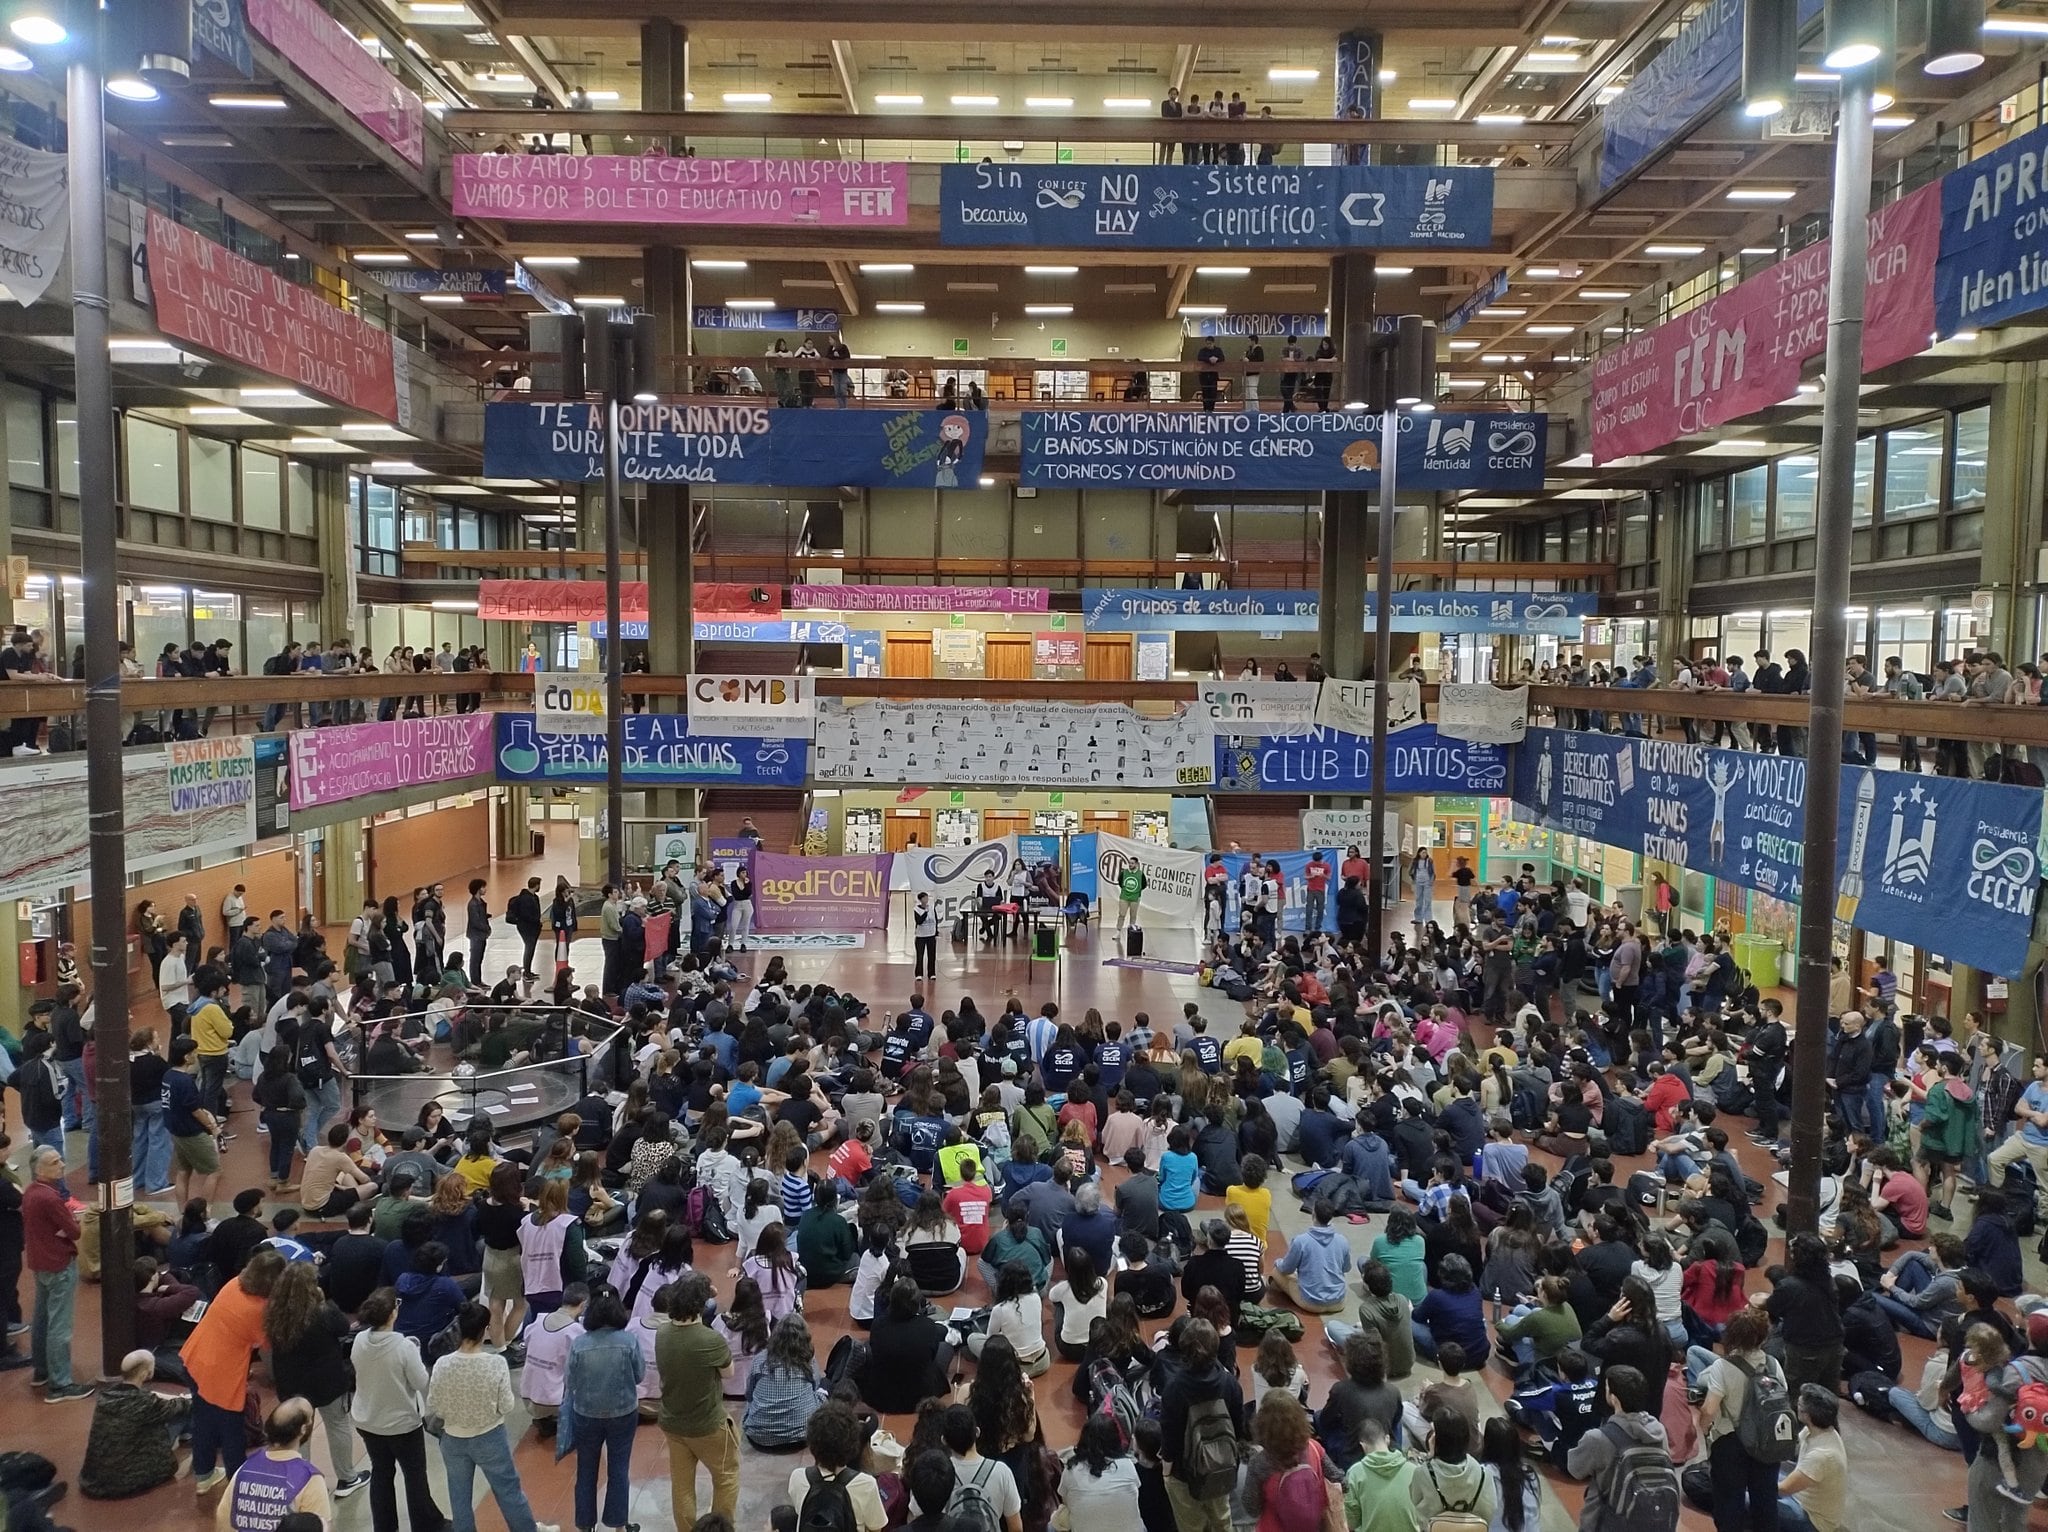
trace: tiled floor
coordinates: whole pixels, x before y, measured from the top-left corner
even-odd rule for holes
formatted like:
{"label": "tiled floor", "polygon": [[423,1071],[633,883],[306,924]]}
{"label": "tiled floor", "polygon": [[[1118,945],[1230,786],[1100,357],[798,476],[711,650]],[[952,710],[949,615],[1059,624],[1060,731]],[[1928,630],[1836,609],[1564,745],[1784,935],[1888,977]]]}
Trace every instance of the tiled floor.
{"label": "tiled floor", "polygon": [[[942,951],[934,1007],[971,993],[986,1012],[1013,991],[1036,1006],[1045,999],[1126,1018],[1141,1008],[1157,1018],[1177,1015],[1183,1001],[1198,1000],[1217,1023],[1234,1023],[1238,1008],[1176,975],[1103,966],[1110,940],[1083,933],[1057,963],[1031,962],[1017,949]],[[1961,1502],[1962,1462],[1895,1427],[1877,1425],[1849,1407],[1844,1414],[1854,1485],[1851,1524],[1859,1532],[1930,1532],[1943,1525],[1940,1508]],[[19,1371],[0,1375],[0,1447],[39,1450],[53,1459],[66,1479],[78,1473],[92,1404],[43,1405]],[[891,937],[854,952],[790,952],[784,960],[797,982],[828,978],[881,1008],[906,1002],[911,966],[907,938]],[[132,1503],[114,1506],[85,1503],[74,1494],[55,1512],[58,1523],[90,1530],[122,1523],[166,1532],[201,1532],[212,1525],[213,1501],[196,1504],[188,1478]],[[672,1532],[664,1438],[650,1425],[637,1433],[632,1517],[645,1532]],[[571,1524],[572,1461],[555,1462],[552,1447],[528,1435],[519,1444],[516,1460],[541,1519]],[[740,1532],[760,1532],[795,1460],[749,1451],[742,1472]],[[1082,1415],[1069,1390],[1072,1367],[1058,1364],[1035,1385],[1044,1430],[1055,1446],[1071,1443]],[[262,1140],[246,1110],[237,1110],[223,1191],[265,1183]],[[515,861],[488,870],[494,908],[530,874],[573,870],[574,842],[559,836],[538,864]],[[848,1326],[844,1288],[811,1293],[805,1306],[822,1358]],[[1308,1319],[1308,1335],[1299,1348],[1319,1403],[1335,1373],[1318,1320]],[[81,1295],[75,1353],[85,1374],[98,1354],[98,1295],[89,1287]],[[1580,1500],[1574,1487],[1553,1482],[1546,1487],[1543,1532],[1573,1526]],[[341,1503],[334,1524],[339,1532],[360,1532],[368,1526],[367,1495]],[[731,1289],[726,1253],[707,1248],[702,1265],[722,1295]],[[1286,1204],[1276,1210],[1283,1232],[1306,1223],[1298,1209]],[[1159,952],[1165,933],[1150,933],[1155,954],[1183,958],[1187,937]],[[1768,1180],[1760,1155],[1737,1137],[1752,1174]],[[1376,1233],[1376,1222],[1346,1231],[1361,1252]],[[959,1304],[986,1301],[978,1278],[971,1276]],[[1916,1378],[1924,1348],[1908,1342],[1908,1379]],[[503,1524],[488,1502],[478,1516],[486,1532]],[[1694,1532],[1709,1526],[1708,1518],[1688,1511],[1686,1526]],[[1404,1388],[1412,1395],[1431,1374],[1425,1367]],[[889,1421],[899,1439],[908,1438],[910,1420]],[[1505,1393],[1505,1380],[1495,1373],[1487,1379],[1495,1396]],[[430,1472],[441,1489],[438,1459],[430,1452]],[[741,961],[754,970],[765,960],[757,953]],[[325,1462],[325,1443],[316,1435],[315,1456]],[[468,875],[447,875],[452,886]],[[246,1109],[246,1087],[236,1097]]]}

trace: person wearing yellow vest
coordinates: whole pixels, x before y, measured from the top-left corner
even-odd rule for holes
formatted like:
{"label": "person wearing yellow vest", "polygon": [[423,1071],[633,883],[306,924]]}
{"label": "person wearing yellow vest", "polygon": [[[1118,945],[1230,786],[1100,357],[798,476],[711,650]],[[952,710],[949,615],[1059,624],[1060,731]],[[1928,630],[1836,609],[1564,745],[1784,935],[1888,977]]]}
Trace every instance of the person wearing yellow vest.
{"label": "person wearing yellow vest", "polygon": [[221,997],[227,985],[227,976],[217,967],[205,964],[193,977],[199,1000],[189,1017],[191,1033],[197,1043],[201,1100],[223,1125],[229,1116],[226,1088],[230,1049],[233,1041],[233,1025]]}

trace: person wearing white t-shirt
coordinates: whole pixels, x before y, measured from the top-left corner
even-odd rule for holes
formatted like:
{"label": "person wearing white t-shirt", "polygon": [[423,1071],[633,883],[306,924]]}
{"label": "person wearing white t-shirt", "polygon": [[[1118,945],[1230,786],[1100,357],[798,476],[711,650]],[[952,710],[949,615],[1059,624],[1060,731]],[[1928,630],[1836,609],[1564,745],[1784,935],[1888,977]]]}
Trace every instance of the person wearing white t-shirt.
{"label": "person wearing white t-shirt", "polygon": [[819,1406],[806,1427],[806,1442],[813,1464],[792,1470],[788,1482],[789,1503],[797,1508],[800,1526],[804,1502],[819,1484],[829,1480],[840,1485],[852,1507],[856,1532],[884,1532],[888,1519],[875,1479],[857,1467],[862,1448],[861,1425],[851,1406],[836,1399]]}

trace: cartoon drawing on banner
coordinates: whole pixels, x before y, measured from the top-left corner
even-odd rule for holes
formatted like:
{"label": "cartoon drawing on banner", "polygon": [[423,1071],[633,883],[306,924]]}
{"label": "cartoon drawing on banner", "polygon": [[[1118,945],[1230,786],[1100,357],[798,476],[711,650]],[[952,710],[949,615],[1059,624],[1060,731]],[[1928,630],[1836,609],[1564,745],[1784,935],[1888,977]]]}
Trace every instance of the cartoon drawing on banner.
{"label": "cartoon drawing on banner", "polygon": [[1705,774],[1705,779],[1714,799],[1714,810],[1709,833],[1709,859],[1713,866],[1719,867],[1724,859],[1726,839],[1726,802],[1728,793],[1735,783],[1739,774],[1737,764],[1731,761],[1721,761],[1710,765]]}
{"label": "cartoon drawing on banner", "polygon": [[1547,814],[1550,809],[1555,767],[1554,757],[1546,750],[1538,761],[1536,777],[1536,806],[1540,814]]}
{"label": "cartoon drawing on banner", "polygon": [[1856,792],[1850,851],[1838,887],[1836,919],[1845,923],[1851,923],[1860,904],[1864,886],[1863,867],[1868,845],[1869,831],[1875,807],[1876,781],[1874,774],[1867,770],[1861,774]]}

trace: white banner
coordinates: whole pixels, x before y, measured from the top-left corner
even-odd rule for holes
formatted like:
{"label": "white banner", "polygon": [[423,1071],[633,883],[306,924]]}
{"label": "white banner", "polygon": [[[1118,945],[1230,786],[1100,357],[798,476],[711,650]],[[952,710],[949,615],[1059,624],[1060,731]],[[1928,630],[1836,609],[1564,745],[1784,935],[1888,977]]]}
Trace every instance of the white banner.
{"label": "white banner", "polygon": [[1241,680],[1229,682],[1203,682],[1198,689],[1198,711],[1209,720],[1213,733],[1223,736],[1293,736],[1310,732],[1316,725],[1317,688],[1309,683],[1260,680]]}
{"label": "white banner", "polygon": [[17,303],[27,308],[40,299],[57,275],[67,241],[69,196],[65,154],[40,151],[10,140],[0,140],[0,280]]}
{"label": "white banner", "polygon": [[1167,849],[1147,842],[1100,832],[1097,843],[1098,898],[1106,912],[1119,901],[1118,878],[1133,863],[1143,872],[1146,881],[1140,899],[1140,911],[1168,926],[1199,928],[1202,922],[1203,871],[1206,859],[1202,852]]}
{"label": "white banner", "polygon": [[536,733],[543,735],[604,735],[607,731],[606,683],[603,675],[593,672],[539,672],[534,675],[535,691]]}
{"label": "white banner", "polygon": [[[1369,738],[1373,733],[1374,693],[1375,683],[1370,681],[1325,680],[1320,686],[1315,715],[1317,725]],[[1397,681],[1391,685],[1388,700],[1388,733],[1392,734],[1422,724],[1423,718],[1419,682]]]}
{"label": "white banner", "polygon": [[[1325,810],[1301,810],[1300,818],[1303,848],[1334,850],[1341,853],[1351,846],[1357,846],[1363,855],[1367,848],[1371,822],[1370,810]],[[1383,851],[1393,851],[1401,846],[1404,827],[1399,810],[1387,809],[1383,821]]]}
{"label": "white banner", "polygon": [[1441,686],[1437,732],[1444,737],[1475,743],[1510,744],[1522,742],[1527,729],[1529,687],[1501,688],[1488,684],[1445,683]]}
{"label": "white banner", "polygon": [[923,786],[980,784],[1062,788],[1205,788],[1214,784],[1214,744],[1206,721],[1194,710],[1164,718],[1145,718],[1124,706],[981,701],[855,702],[830,698],[818,700],[813,775],[821,783],[904,784]]}
{"label": "white banner", "polygon": [[815,683],[809,678],[755,675],[691,674],[686,708],[692,735],[769,737],[809,740],[815,728]]}
{"label": "white banner", "polygon": [[938,917],[942,932],[963,912],[971,917],[978,912],[977,887],[984,877],[991,879],[1003,890],[1003,900],[1008,900],[1008,876],[1017,854],[1015,836],[1006,836],[963,847],[921,848],[895,853],[892,868],[904,870],[914,916],[916,894],[930,894],[932,907]]}

